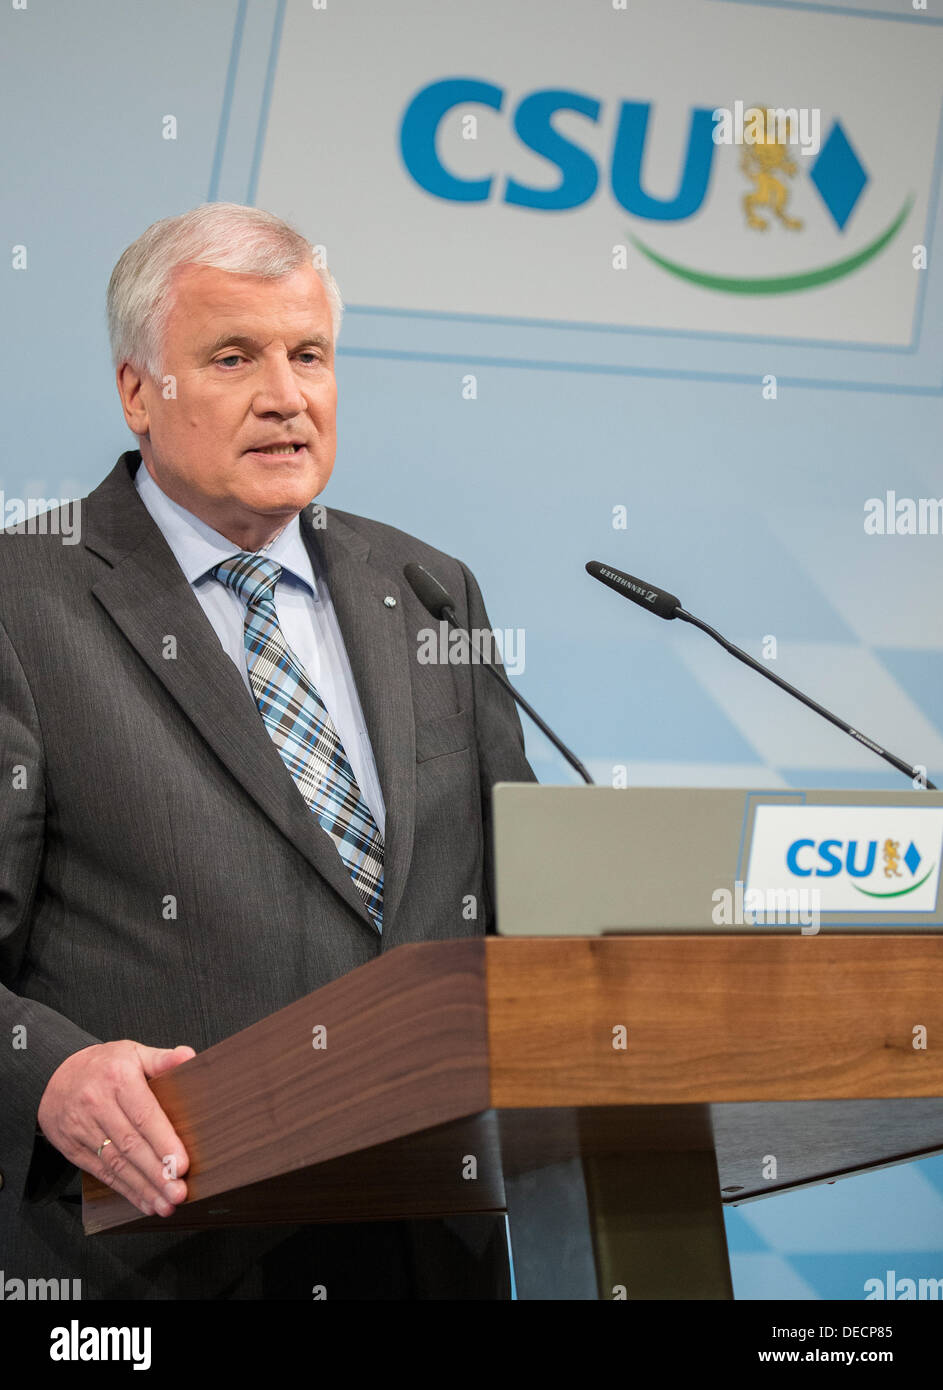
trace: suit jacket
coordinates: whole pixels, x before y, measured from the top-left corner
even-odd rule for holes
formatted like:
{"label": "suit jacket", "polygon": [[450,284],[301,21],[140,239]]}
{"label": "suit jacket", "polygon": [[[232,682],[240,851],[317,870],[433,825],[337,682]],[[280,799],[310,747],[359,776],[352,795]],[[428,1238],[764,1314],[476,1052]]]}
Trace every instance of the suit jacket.
{"label": "suit jacket", "polygon": [[[304,803],[240,678],[132,483],[141,455],[130,451],[89,497],[69,505],[77,543],[65,544],[61,534],[5,534],[0,549],[0,1032],[0,1251],[7,1277],[85,1277],[85,1297],[307,1297],[322,1264],[352,1297],[433,1296],[448,1285],[457,1228],[435,1223],[100,1237],[87,1241],[80,1231],[80,1174],[35,1133],[38,1104],[50,1075],[68,1055],[95,1042],[128,1038],[161,1048],[187,1043],[199,1051],[401,943],[483,934],[491,923],[489,791],[497,780],[532,780],[514,704],[481,666],[419,663],[417,633],[434,624],[402,578],[403,564],[416,560],[437,574],[455,598],[460,624],[490,627],[477,584],[463,564],[390,526],[327,508],[322,528],[312,507],[301,514],[304,542],[320,556],[359,692],[387,807],[383,933],[379,936],[332,843]],[[504,1243],[481,1221],[460,1237],[476,1258]],[[380,1261],[393,1281],[374,1292],[364,1270]],[[437,1247],[427,1268],[415,1242],[419,1225]],[[479,905],[475,921],[462,910],[471,894]]]}

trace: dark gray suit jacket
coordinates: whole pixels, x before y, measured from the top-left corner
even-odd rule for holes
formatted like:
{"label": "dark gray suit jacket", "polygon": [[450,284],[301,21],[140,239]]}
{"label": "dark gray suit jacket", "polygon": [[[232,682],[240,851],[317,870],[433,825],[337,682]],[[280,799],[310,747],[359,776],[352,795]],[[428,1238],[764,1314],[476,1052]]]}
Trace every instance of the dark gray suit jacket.
{"label": "dark gray suit jacket", "polygon": [[[460,624],[490,626],[476,581],[460,562],[387,525],[328,509],[322,530],[303,512],[302,533],[328,584],[361,699],[387,807],[383,936],[381,941],[332,843],[309,811],[273,745],[250,696],[132,483],[141,455],[132,451],[78,508],[80,541],[69,545],[57,534],[5,534],[0,541],[0,982],[0,1265],[9,1277],[84,1277],[86,1297],[307,1297],[322,1272],[329,1296],[425,1297],[466,1284],[453,1228],[436,1223],[84,1238],[80,1230],[79,1174],[36,1134],[36,1111],[49,1076],[68,1055],[95,1042],[128,1038],[151,1045],[207,1047],[402,942],[433,941],[486,932],[492,919],[488,885],[489,789],[497,780],[532,780],[514,704],[478,665],[419,664],[417,632],[433,623],[402,578],[403,564],[417,560],[438,575],[456,600]],[[496,1248],[496,1233],[480,1223],[462,1236],[465,1246]],[[413,1237],[418,1226],[437,1248],[426,1265]],[[478,902],[477,920],[462,912],[469,894]]]}

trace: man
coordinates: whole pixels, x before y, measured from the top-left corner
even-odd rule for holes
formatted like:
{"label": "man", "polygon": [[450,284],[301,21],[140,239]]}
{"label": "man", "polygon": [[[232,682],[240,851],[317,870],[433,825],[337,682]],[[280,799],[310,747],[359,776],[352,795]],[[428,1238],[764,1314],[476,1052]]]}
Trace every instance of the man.
{"label": "man", "polygon": [[[146,1083],[201,1050],[400,943],[462,937],[488,929],[489,789],[496,780],[532,780],[513,703],[481,667],[417,662],[418,634],[431,620],[401,577],[406,562],[424,563],[454,595],[461,624],[490,627],[475,579],[459,562],[383,524],[311,505],[330,479],[335,457],[334,347],[342,308],[334,281],[301,235],[260,210],[215,203],[155,224],[121,256],[108,289],[109,322],[117,383],[127,423],[139,441],[66,523],[3,537],[0,556],[0,1033],[5,1039],[2,1063],[0,1245],[6,1277],[82,1278],[82,1297],[309,1298],[316,1283],[331,1297],[499,1296],[505,1291],[501,1226],[492,1219],[244,1231],[83,1237],[79,1197],[81,1170],[109,1183],[144,1212],[168,1217],[186,1196],[187,1153]],[[78,544],[61,544],[79,522]]]}

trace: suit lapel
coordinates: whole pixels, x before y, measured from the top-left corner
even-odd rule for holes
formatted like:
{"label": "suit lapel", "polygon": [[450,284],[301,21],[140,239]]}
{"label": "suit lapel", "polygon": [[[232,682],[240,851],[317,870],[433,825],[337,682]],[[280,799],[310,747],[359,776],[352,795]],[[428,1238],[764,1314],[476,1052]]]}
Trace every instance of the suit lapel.
{"label": "suit lapel", "polygon": [[327,521],[322,530],[313,528],[310,507],[301,515],[302,533],[317,565],[318,553],[351,666],[373,750],[386,808],[384,859],[384,941],[401,900],[412,856],[416,791],[415,732],[410,665],[411,655],[396,572],[371,559],[370,543],[328,509],[321,509]]}
{"label": "suit lapel", "polygon": [[375,938],[374,925],[333,844],[306,805],[269,736],[253,700],[222,646],[162,535],[139,498],[132,481],[138,453],[128,453],[84,505],[86,546],[113,564],[91,592],[214,752],[265,814],[304,857],[328,881]]}

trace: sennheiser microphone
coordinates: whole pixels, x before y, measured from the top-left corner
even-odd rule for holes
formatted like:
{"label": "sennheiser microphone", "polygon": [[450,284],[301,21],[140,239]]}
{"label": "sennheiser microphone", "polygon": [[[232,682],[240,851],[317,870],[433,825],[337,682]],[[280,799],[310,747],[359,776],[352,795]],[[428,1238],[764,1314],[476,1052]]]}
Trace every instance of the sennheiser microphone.
{"label": "sennheiser microphone", "polygon": [[665,619],[680,619],[700,629],[721,645],[730,654],[771,681],[906,775],[914,784],[926,789],[938,790],[921,771],[895,756],[759,663],[747,653],[726,640],[720,633],[684,609],[675,596],[648,583],[597,561],[589,561],[585,567],[589,574],[632,601]]}
{"label": "sennheiser microphone", "polygon": [[[435,576],[423,566],[417,563],[409,563],[404,568],[404,576],[419,600],[434,618],[448,623],[450,627],[463,634],[478,657],[482,659],[482,651],[472,634],[458,624],[454,600]],[[487,658],[479,660],[540,729],[587,784],[594,785],[593,780],[582,763],[557,736],[530,705],[515,689],[501,672]]]}
{"label": "sennheiser microphone", "polygon": [[589,561],[585,568],[590,575],[663,619],[672,619],[679,615],[680,601],[673,595],[643,581],[597,561]]}

